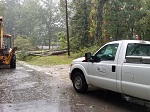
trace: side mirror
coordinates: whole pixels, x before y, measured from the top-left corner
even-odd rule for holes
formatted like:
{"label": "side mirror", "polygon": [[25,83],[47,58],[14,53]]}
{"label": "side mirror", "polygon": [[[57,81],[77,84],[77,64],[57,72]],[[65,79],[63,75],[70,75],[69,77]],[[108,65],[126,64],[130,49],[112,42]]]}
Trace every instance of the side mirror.
{"label": "side mirror", "polygon": [[88,62],[89,62],[91,58],[91,54],[92,53],[89,52],[85,53],[85,61]]}

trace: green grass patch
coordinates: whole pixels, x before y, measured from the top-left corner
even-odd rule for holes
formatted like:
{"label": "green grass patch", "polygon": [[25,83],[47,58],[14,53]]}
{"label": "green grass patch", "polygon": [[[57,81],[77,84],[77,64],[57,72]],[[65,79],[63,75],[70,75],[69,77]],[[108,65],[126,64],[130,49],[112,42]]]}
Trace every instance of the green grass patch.
{"label": "green grass patch", "polygon": [[25,62],[26,62],[33,65],[43,66],[44,64],[44,66],[57,65],[66,64],[70,64],[74,58],[69,57],[66,55],[60,55],[56,56],[48,56],[44,57],[34,56],[30,56],[26,57]]}

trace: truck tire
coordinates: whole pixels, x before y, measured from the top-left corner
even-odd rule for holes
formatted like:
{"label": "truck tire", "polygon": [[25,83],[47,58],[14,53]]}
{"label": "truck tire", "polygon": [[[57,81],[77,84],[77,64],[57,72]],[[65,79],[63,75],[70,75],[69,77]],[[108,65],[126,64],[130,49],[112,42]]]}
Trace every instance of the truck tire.
{"label": "truck tire", "polygon": [[81,72],[77,71],[78,72],[75,72],[72,80],[74,89],[79,93],[83,93],[87,92],[88,87],[88,83],[87,85],[85,78]]}
{"label": "truck tire", "polygon": [[16,67],[16,55],[13,55],[10,62],[10,68],[11,68],[15,69]]}

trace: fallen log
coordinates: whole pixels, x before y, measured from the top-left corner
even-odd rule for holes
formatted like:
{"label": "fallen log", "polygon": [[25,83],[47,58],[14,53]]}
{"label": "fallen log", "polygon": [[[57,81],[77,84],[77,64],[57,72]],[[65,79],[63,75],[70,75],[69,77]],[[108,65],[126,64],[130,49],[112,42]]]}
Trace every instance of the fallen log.
{"label": "fallen log", "polygon": [[55,55],[59,55],[69,52],[66,50],[61,50],[63,51],[59,51],[45,52],[40,52],[42,53],[36,52],[28,52],[28,55],[31,56],[48,56]]}
{"label": "fallen log", "polygon": [[66,50],[62,50],[64,51],[56,51],[50,52],[50,55],[59,55],[69,52]]}

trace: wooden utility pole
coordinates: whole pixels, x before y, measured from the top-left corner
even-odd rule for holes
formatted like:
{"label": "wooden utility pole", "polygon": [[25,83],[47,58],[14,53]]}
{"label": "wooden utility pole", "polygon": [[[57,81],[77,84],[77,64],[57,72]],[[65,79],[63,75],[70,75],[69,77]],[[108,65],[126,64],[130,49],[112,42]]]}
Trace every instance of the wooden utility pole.
{"label": "wooden utility pole", "polygon": [[67,0],[65,0],[66,6],[66,28],[67,36],[67,40],[68,52],[68,56],[70,56],[70,47],[69,38],[69,34],[68,21],[68,11],[67,4]]}

